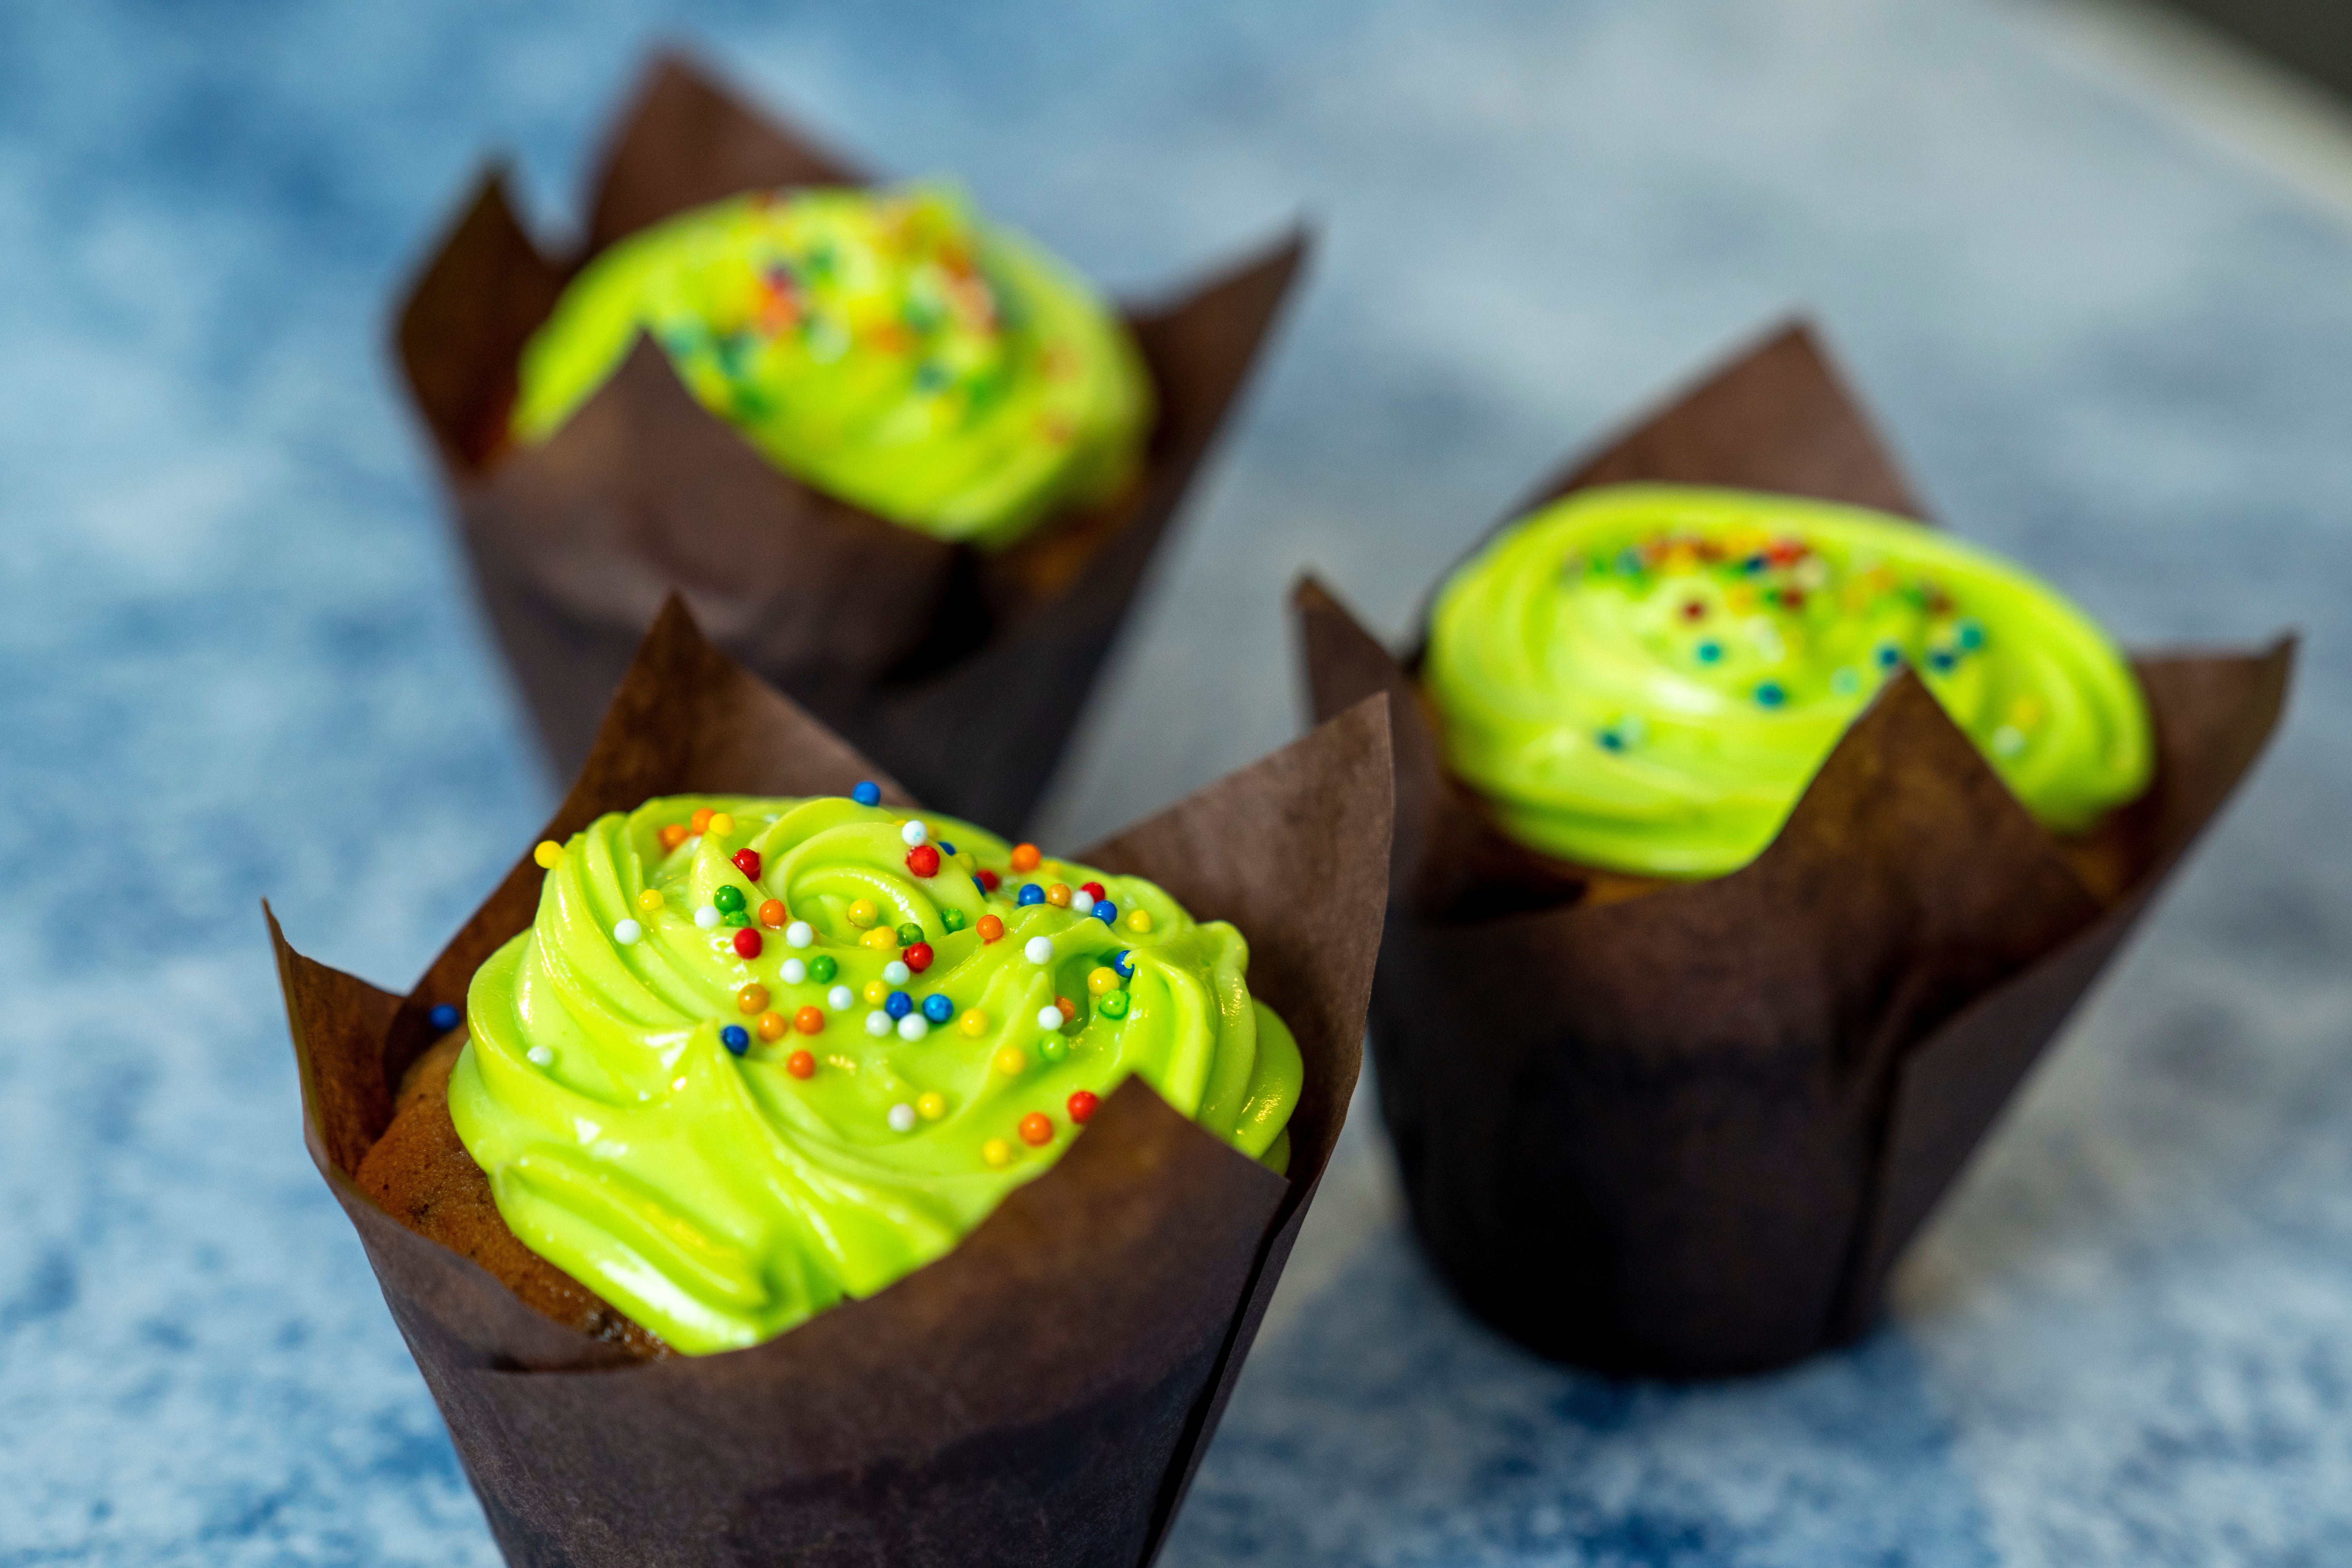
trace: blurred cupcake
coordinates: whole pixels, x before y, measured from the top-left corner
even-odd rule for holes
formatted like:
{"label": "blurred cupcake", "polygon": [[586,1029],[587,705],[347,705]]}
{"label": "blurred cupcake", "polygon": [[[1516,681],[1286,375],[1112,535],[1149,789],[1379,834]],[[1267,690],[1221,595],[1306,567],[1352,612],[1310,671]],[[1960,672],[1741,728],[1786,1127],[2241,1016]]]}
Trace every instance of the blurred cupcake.
{"label": "blurred cupcake", "polygon": [[511,873],[404,999],[278,948],[314,1159],[356,1226],[509,1561],[1146,1561],[1157,1550],[1233,1383],[1337,1135],[1352,1085],[1383,896],[1380,858],[1331,856],[1321,822],[1384,823],[1392,769],[1374,702],[1068,863],[916,808],[861,757],[705,643],[676,604],[657,620],[546,841]]}
{"label": "blurred cupcake", "polygon": [[1009,831],[1022,825],[1044,788],[1146,565],[1247,372],[1303,251],[1297,236],[1158,313],[1120,319],[1065,266],[937,183],[874,189],[832,154],[740,107],[688,65],[659,59],[604,159],[583,252],[564,262],[543,258],[514,221],[499,175],[490,174],[401,307],[398,351],[439,457],[480,591],[557,771],[576,766],[643,627],[673,586],[686,595],[723,645],[943,808]]}
{"label": "blurred cupcake", "polygon": [[1620,1372],[1696,1376],[1768,1369],[1854,1337],[1876,1321],[1890,1268],[2034,1059],[2262,748],[2283,704],[2291,647],[2254,656],[2126,659],[2064,598],[2009,563],[1916,524],[1907,489],[1801,328],[1763,344],[1572,472],[1453,572],[1433,598],[1423,647],[1397,662],[1311,582],[1296,596],[1318,712],[1388,690],[1399,713],[1397,850],[1371,1027],[1382,1103],[1423,1244],[1468,1306],[1542,1353]]}

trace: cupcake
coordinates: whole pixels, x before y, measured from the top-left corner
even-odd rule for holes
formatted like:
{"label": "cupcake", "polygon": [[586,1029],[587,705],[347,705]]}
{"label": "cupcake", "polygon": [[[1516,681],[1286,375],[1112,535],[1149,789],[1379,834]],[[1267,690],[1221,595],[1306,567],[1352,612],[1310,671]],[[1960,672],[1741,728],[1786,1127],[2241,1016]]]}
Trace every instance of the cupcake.
{"label": "cupcake", "polygon": [[576,768],[641,632],[673,587],[684,593],[728,650],[835,727],[940,808],[1010,830],[1024,821],[1045,786],[1139,581],[1254,358],[1303,250],[1296,236],[1153,313],[1118,316],[1067,267],[937,181],[877,188],[832,153],[750,111],[682,61],[660,59],[609,146],[580,255],[544,258],[513,219],[499,176],[488,175],[399,309],[398,355],[440,461],[480,594],[557,772]]}
{"label": "cupcake", "polygon": [[1918,524],[1908,489],[1802,328],[1750,352],[1550,487],[1449,575],[1432,599],[1423,647],[1397,661],[1312,582],[1296,598],[1318,712],[1386,690],[1398,716],[1398,816],[1388,921],[1370,1025],[1381,1096],[1419,1237],[1469,1308],[1540,1353],[1615,1372],[1685,1376],[1761,1371],[1852,1339],[1876,1321],[1890,1269],[2025,1073],[2261,750],[2283,706],[2291,645],[2248,656],[2128,658],[2060,595],[2012,564]]}
{"label": "cupcake", "polygon": [[1231,1386],[1337,1135],[1350,1089],[1381,909],[1390,760],[1378,701],[1069,862],[915,806],[894,782],[707,644],[675,603],[650,632],[578,783],[544,837],[404,999],[278,949],[313,1157],[354,1223],[509,1561],[1143,1562],[1157,1550]]}

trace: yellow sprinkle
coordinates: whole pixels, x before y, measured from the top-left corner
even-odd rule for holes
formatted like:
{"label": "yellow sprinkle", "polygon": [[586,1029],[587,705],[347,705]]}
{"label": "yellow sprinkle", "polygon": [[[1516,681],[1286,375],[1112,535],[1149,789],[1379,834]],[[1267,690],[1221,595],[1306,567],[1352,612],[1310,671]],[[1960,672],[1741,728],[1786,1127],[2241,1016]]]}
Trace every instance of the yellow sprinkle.
{"label": "yellow sprinkle", "polygon": [[859,941],[862,946],[877,951],[893,952],[897,950],[898,942],[895,931],[888,928],[877,927],[867,931]]}
{"label": "yellow sprinkle", "polygon": [[976,1008],[965,1011],[959,1021],[959,1028],[965,1037],[976,1038],[987,1032],[990,1023],[987,1014],[982,1010]]}
{"label": "yellow sprinkle", "polygon": [[871,900],[860,899],[851,904],[847,912],[847,918],[853,926],[862,929],[873,927],[879,917],[878,906]]}
{"label": "yellow sprinkle", "polygon": [[1129,912],[1125,919],[1125,922],[1129,930],[1139,934],[1150,932],[1152,929],[1152,918],[1148,910],[1139,908]]}
{"label": "yellow sprinkle", "polygon": [[890,988],[887,983],[879,979],[867,982],[863,990],[863,997],[868,1005],[877,1006],[880,1005],[887,1000]]}
{"label": "yellow sprinkle", "polygon": [[984,1162],[992,1167],[1002,1167],[1010,1163],[1014,1152],[1012,1144],[1004,1139],[998,1138],[986,1141],[982,1145],[982,1152]]}
{"label": "yellow sprinkle", "polygon": [[1090,994],[1095,996],[1101,996],[1119,987],[1119,978],[1116,972],[1107,967],[1097,967],[1090,972],[1087,977],[1087,986]]}
{"label": "yellow sprinkle", "polygon": [[718,812],[713,815],[708,824],[707,833],[724,838],[734,831],[735,822],[730,813]]}
{"label": "yellow sprinkle", "polygon": [[928,1121],[938,1121],[945,1115],[948,1108],[946,1098],[936,1090],[922,1095],[915,1101],[919,1115]]}
{"label": "yellow sprinkle", "polygon": [[2020,695],[2011,705],[2011,715],[2013,721],[2021,728],[2030,728],[2042,718],[2042,704],[2036,696],[2029,693]]}
{"label": "yellow sprinkle", "polygon": [[641,891],[637,897],[638,907],[648,913],[661,909],[664,900],[663,896],[657,889],[647,889]]}
{"label": "yellow sprinkle", "polygon": [[1072,897],[1071,890],[1066,884],[1055,882],[1049,885],[1045,891],[1045,902],[1055,907],[1066,908],[1069,906]]}
{"label": "yellow sprinkle", "polygon": [[533,859],[541,868],[553,869],[561,861],[563,855],[562,847],[552,840],[540,842],[533,851]]}
{"label": "yellow sprinkle", "polygon": [[1010,1076],[1023,1073],[1028,1065],[1027,1054],[1016,1046],[1007,1046],[999,1051],[994,1058],[994,1065],[999,1071]]}

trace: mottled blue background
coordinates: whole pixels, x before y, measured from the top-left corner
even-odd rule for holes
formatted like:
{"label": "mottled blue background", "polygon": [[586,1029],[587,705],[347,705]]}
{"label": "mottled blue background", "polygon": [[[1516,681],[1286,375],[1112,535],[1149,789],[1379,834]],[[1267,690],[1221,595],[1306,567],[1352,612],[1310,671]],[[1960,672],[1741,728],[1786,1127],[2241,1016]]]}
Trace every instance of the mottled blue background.
{"label": "mottled blue background", "polygon": [[1392,630],[1461,542],[1561,456],[1693,366],[1794,304],[1815,307],[1946,517],[2048,573],[2136,644],[2310,634],[2291,727],[2262,774],[2026,1095],[1905,1270],[1896,1322],[1861,1349],[1778,1378],[1690,1390],[1608,1384],[1533,1363],[1460,1317],[1402,1238],[1365,1105],[1169,1555],[1177,1564],[2328,1565],[2352,1561],[2352,890],[2345,588],[2352,575],[2352,225],[2203,131],[2191,106],[2058,46],[2047,0],[1591,0],[1538,3],[502,6],[405,0],[394,5],[77,5],[0,9],[0,1564],[490,1563],[482,1521],[350,1231],[310,1168],[257,900],[268,894],[308,951],[401,985],[521,847],[549,802],[468,598],[382,349],[386,300],[488,148],[510,149],[542,218],[563,223],[603,115],[648,39],[694,37],[743,81],[889,171],[948,171],[1108,281],[1145,289],[1311,212],[1325,234],[1307,291],[1142,610],[1056,798],[1057,841],[1077,844],[1281,742],[1296,725],[1279,595],[1307,561]]}

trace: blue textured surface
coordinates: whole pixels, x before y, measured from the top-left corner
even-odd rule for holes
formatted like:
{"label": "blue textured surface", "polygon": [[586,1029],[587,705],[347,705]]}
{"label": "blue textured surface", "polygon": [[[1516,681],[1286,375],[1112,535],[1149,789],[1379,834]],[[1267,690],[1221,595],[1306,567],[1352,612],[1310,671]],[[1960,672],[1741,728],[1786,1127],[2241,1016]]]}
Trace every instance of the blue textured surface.
{"label": "blue textured surface", "polygon": [[394,5],[77,5],[0,12],[0,1564],[490,1563],[495,1554],[351,1233],[307,1164],[257,898],[322,959],[401,984],[525,842],[545,806],[380,352],[383,305],[488,147],[512,148],[543,213],[561,218],[604,110],[649,37],[688,28],[744,79],[887,169],[961,171],[982,198],[1115,284],[1143,285],[1253,240],[1307,205],[1327,226],[1309,293],[1164,571],[1062,787],[1057,840],[1076,844],[1280,742],[1295,723],[1278,595],[1307,560],[1392,629],[1462,542],[1571,447],[1773,313],[1813,303],[1947,517],[2042,568],[2134,642],[2246,638],[2296,622],[2313,635],[2292,729],[2263,775],[2024,1100],[1905,1271],[1896,1324],[1858,1351],[1777,1379],[1689,1391],[1608,1384],[1531,1363],[1459,1317],[1400,1237],[1363,1112],[1169,1556],[1202,1564],[2328,1564],[2352,1561],[2352,912],[2343,586],[2352,580],[2352,243],[2341,228],[2208,153],[2151,108],[2068,74],[2001,8],[1963,0],[1598,0],[1569,5],[1036,6],[488,8],[425,0]]}

